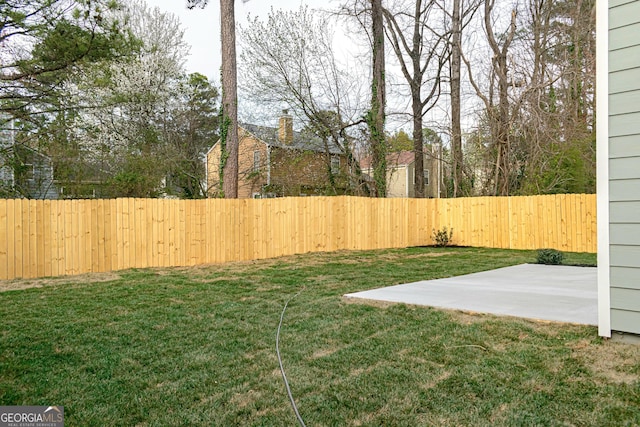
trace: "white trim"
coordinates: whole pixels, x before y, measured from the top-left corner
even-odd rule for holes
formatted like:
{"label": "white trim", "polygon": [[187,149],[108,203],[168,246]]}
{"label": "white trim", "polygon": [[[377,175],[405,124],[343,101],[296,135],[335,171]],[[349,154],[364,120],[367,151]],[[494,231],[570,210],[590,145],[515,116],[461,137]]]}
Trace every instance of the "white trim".
{"label": "white trim", "polygon": [[[337,155],[333,154],[330,158],[330,164],[331,174],[335,175],[339,173],[340,173],[340,157]],[[337,162],[337,167],[336,164],[336,160]]]}
{"label": "white trim", "polygon": [[266,163],[267,171],[267,186],[271,186],[271,146],[267,144],[266,143],[267,153],[267,165]]}
{"label": "white trim", "polygon": [[260,172],[261,168],[261,151],[259,150],[254,150],[253,153],[253,166],[252,171],[255,172]]}
{"label": "white trim", "polygon": [[609,112],[608,76],[609,72],[608,55],[609,12],[607,0],[597,0],[596,9],[596,32],[597,36],[596,45],[596,97],[597,103],[596,107],[597,147],[597,201],[598,259],[598,332],[600,336],[611,337],[610,283],[609,226]]}
{"label": "white trim", "polygon": [[218,144],[220,141],[221,140],[217,140],[207,151],[205,155],[207,158],[208,156],[211,152]]}
{"label": "white trim", "polygon": [[204,196],[205,198],[209,198],[209,177],[208,158],[208,154],[210,150],[208,150],[206,155],[205,153],[204,157],[205,169],[204,186],[205,192]]}
{"label": "white trim", "polygon": [[405,197],[407,197],[408,198],[410,194],[409,185],[410,187],[410,168],[408,164],[405,168],[406,183],[405,190]]}

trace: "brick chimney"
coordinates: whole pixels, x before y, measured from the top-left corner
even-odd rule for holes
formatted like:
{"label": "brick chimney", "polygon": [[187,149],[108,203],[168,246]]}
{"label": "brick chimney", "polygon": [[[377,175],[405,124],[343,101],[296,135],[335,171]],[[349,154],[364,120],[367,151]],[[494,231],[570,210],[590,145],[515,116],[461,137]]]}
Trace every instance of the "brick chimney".
{"label": "brick chimney", "polygon": [[293,120],[292,116],[288,114],[288,110],[284,109],[280,118],[279,119],[278,137],[279,141],[289,146],[293,141]]}

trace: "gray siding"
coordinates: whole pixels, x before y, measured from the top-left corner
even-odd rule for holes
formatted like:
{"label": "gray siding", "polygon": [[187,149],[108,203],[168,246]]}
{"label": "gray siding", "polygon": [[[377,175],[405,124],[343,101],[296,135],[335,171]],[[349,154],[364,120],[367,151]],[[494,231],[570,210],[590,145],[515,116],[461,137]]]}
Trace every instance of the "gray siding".
{"label": "gray siding", "polygon": [[613,93],[619,93],[621,92],[640,89],[640,69],[636,68],[624,70],[616,72],[610,72],[608,81],[609,91]]}
{"label": "gray siding", "polygon": [[619,267],[611,272],[611,281],[616,283],[616,286],[620,288],[630,288],[640,290],[640,269],[634,268]]}
{"label": "gray siding", "polygon": [[[637,111],[637,107],[640,102],[640,91],[633,90],[635,91],[624,92],[611,95],[609,100],[610,104],[609,113],[613,115],[620,115],[633,113]],[[640,28],[639,33],[640,35]]]}
{"label": "gray siding", "polygon": [[640,30],[640,23],[636,23],[629,25],[610,30],[609,39],[609,43],[610,49],[619,49],[634,46],[638,44],[638,39],[636,35]]}
{"label": "gray siding", "polygon": [[[640,179],[636,179],[614,180],[610,179],[610,202],[621,202],[625,201],[636,202],[638,201],[638,196],[640,193]],[[616,215],[617,212],[611,211],[611,215]]]}
{"label": "gray siding", "polygon": [[[610,138],[610,146],[609,155],[610,159],[624,158],[633,157],[640,157],[640,144],[638,144],[637,136],[624,136],[620,137],[614,137]],[[640,80],[640,75],[638,77]]]}
{"label": "gray siding", "polygon": [[611,0],[609,4],[609,177],[610,243],[611,323],[612,330],[640,334],[640,36],[640,0]]}
{"label": "gray siding", "polygon": [[609,7],[611,8],[615,7],[629,3],[632,3],[636,0],[609,0]]}
{"label": "gray siding", "polygon": [[610,239],[611,245],[633,246],[635,244],[640,240],[640,224],[618,223],[612,223],[610,227]]}
{"label": "gray siding", "polygon": [[612,330],[620,331],[629,333],[640,334],[640,313],[636,311],[626,310],[621,310],[612,308],[611,313],[611,320]]}
{"label": "gray siding", "polygon": [[631,1],[610,1],[609,4],[610,8],[609,21],[610,32],[618,28],[631,25],[638,23],[638,18],[640,15],[640,2],[635,0]]}

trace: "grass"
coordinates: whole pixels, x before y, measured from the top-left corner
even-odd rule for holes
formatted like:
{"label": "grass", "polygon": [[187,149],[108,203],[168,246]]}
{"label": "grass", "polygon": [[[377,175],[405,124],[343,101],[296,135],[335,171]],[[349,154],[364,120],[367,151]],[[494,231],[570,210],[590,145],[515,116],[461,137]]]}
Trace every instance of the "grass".
{"label": "grass", "polygon": [[[594,327],[537,322],[400,305],[377,306],[344,302],[342,294],[388,285],[461,274],[535,261],[535,252],[466,248],[412,248],[401,250],[303,255],[263,261],[193,268],[125,271],[116,274],[6,283],[4,287],[44,286],[0,293],[0,405],[63,405],[68,426],[295,425],[296,421],[283,384],[275,352],[275,334],[283,304],[301,289],[302,293],[290,302],[284,321],[280,346],[287,375],[302,417],[308,426],[411,425],[489,426],[554,425],[606,426],[640,425],[640,347],[600,340]],[[568,254],[565,263],[594,264],[596,256],[587,254]]]}

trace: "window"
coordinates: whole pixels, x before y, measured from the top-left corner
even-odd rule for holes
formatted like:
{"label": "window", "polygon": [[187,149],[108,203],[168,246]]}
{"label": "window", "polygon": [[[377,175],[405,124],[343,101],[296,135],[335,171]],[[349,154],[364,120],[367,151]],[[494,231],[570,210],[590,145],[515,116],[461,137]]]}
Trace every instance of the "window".
{"label": "window", "polygon": [[332,174],[338,174],[340,170],[340,158],[337,156],[332,156],[331,159],[331,163],[330,165]]}
{"label": "window", "polygon": [[31,181],[35,180],[35,165],[33,164],[26,163],[22,166],[24,166],[24,176],[27,180]]}
{"label": "window", "polygon": [[424,182],[425,186],[429,185],[429,170],[424,170]]}
{"label": "window", "polygon": [[254,151],[253,170],[255,172],[259,172],[260,170],[260,151]]}

